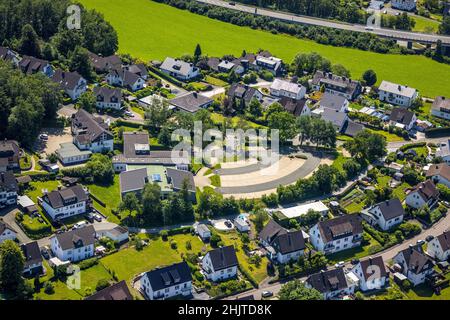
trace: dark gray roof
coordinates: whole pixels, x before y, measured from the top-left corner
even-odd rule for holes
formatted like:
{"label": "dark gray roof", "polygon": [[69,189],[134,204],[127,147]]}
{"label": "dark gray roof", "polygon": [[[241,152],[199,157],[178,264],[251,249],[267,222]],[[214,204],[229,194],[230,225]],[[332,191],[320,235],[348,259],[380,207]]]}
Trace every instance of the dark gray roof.
{"label": "dark gray roof", "polygon": [[378,256],[374,258],[370,257],[368,259],[362,260],[360,262],[364,278],[367,280],[372,276],[374,275],[374,272],[378,272],[379,269],[379,274],[375,274],[380,276],[379,277],[379,278],[386,277],[387,274],[384,262],[382,256]]}
{"label": "dark gray roof", "polygon": [[344,273],[343,268],[339,268],[326,271],[322,271],[311,275],[307,278],[306,282],[310,285],[315,289],[322,293],[327,293],[336,291],[344,289],[348,287],[347,281]]}
{"label": "dark gray roof", "polygon": [[432,268],[433,268],[433,263],[431,259],[423,252],[421,247],[416,245],[405,249],[399,252],[398,254],[402,253],[405,260],[406,265],[405,267],[410,271],[419,274]]}
{"label": "dark gray roof", "polygon": [[193,69],[198,69],[191,63],[189,63],[181,60],[170,58],[172,57],[167,57],[164,61],[160,67],[161,70],[166,70],[170,72],[178,73],[184,76],[188,76],[189,72]]}
{"label": "dark gray roof", "polygon": [[101,290],[90,296],[84,299],[87,300],[133,300],[133,296],[132,296],[128,287],[125,281],[126,280],[121,281]]}
{"label": "dark gray roof", "polygon": [[89,55],[91,63],[96,70],[101,72],[105,72],[109,70],[110,69],[119,67],[123,64],[120,57],[116,55],[112,55],[107,57],[102,57],[95,54],[89,51]]}
{"label": "dark gray roof", "polygon": [[401,124],[408,125],[410,124],[413,119],[414,115],[414,113],[410,111],[405,108],[394,108],[391,113],[390,117],[390,121],[393,121]]}
{"label": "dark gray roof", "polygon": [[10,225],[6,223],[1,220],[0,221],[0,235],[3,234],[4,231],[7,230],[7,229],[16,233],[16,232]]}
{"label": "dark gray roof", "polygon": [[214,101],[210,98],[195,92],[190,92],[183,95],[172,99],[168,102],[172,105],[178,108],[192,113],[196,112],[212,103]]}
{"label": "dark gray roof", "polygon": [[401,203],[399,199],[395,198],[396,199],[392,199],[381,202],[376,205],[380,210],[385,220],[390,220],[400,216],[404,216],[405,212]]}
{"label": "dark gray roof", "polygon": [[72,116],[72,126],[76,127],[79,130],[83,129],[83,132],[79,134],[76,134],[75,139],[83,144],[90,143],[97,139],[104,133],[108,135],[110,139],[113,139],[113,134],[108,130],[108,126],[100,117],[96,118],[85,110],[81,108]]}
{"label": "dark gray roof", "polygon": [[73,90],[78,86],[79,82],[79,81],[83,79],[81,75],[77,72],[66,72],[59,69],[54,72],[51,78],[55,83],[58,83],[63,90]]}
{"label": "dark gray roof", "polygon": [[0,140],[0,159],[4,159],[6,164],[10,163],[9,162],[12,157],[12,162],[14,162],[18,164],[19,160],[20,150],[18,142],[14,140]]}
{"label": "dark gray roof", "polygon": [[322,114],[321,113],[321,117],[323,120],[331,122],[334,126],[340,127],[344,125],[344,123],[347,118],[347,114],[344,112],[340,112],[337,110],[326,108],[324,108],[324,110]]}
{"label": "dark gray roof", "polygon": [[114,103],[121,102],[122,100],[122,93],[121,89],[115,88],[113,89],[105,87],[95,87],[94,90],[93,90],[97,100],[98,101],[109,103]]}
{"label": "dark gray roof", "polygon": [[450,99],[442,96],[437,96],[434,101],[432,105],[432,109],[439,111],[443,110],[448,111],[450,110]]}
{"label": "dark gray roof", "polygon": [[130,87],[134,85],[141,77],[137,74],[134,73],[127,70],[126,67],[122,67],[124,68],[114,68],[110,70],[110,74],[112,74],[122,79],[123,85],[123,86],[128,87]]}
{"label": "dark gray roof", "polygon": [[249,103],[254,97],[258,90],[247,85],[238,83],[236,83],[231,85],[228,91],[228,96],[230,99],[239,98],[237,99],[242,99],[246,102],[244,103]]}
{"label": "dark gray roof", "polygon": [[439,196],[439,191],[431,180],[427,180],[418,184],[413,188],[411,192],[417,192],[423,199],[426,202],[432,198],[437,199]]}
{"label": "dark gray roof", "polygon": [[295,116],[299,116],[301,115],[304,108],[309,108],[306,104],[306,99],[297,100],[292,98],[284,97],[279,100],[279,103],[283,106],[285,110],[291,113]]}
{"label": "dark gray roof", "polygon": [[300,229],[296,231],[286,233],[278,234],[273,241],[272,245],[275,250],[283,254],[294,252],[305,249],[305,242],[303,237],[303,233]]}
{"label": "dark gray roof", "polygon": [[264,227],[259,234],[259,238],[269,243],[271,243],[276,236],[278,235],[287,233],[287,231],[277,223],[275,221],[271,219]]}
{"label": "dark gray roof", "polygon": [[7,61],[11,61],[19,57],[19,55],[14,51],[8,48],[0,46],[0,59]]}
{"label": "dark gray roof", "polygon": [[174,189],[176,189],[181,190],[184,182],[186,179],[188,183],[188,190],[192,192],[196,191],[195,185],[194,178],[193,174],[190,171],[180,170],[172,168],[166,168],[166,171],[167,175],[170,180],[169,182],[171,183]]}
{"label": "dark gray roof", "polygon": [[85,191],[81,185],[75,185],[73,186],[59,190],[54,190],[47,194],[43,196],[43,200],[49,204],[54,209],[81,202],[88,200],[88,196]]}
{"label": "dark gray roof", "polygon": [[450,249],[450,231],[446,231],[444,232],[438,236],[437,237],[438,240],[444,252]]}
{"label": "dark gray roof", "polygon": [[24,55],[19,63],[19,66],[22,71],[28,74],[31,74],[39,72],[43,72],[45,66],[49,65],[48,61],[25,55]]}
{"label": "dark gray roof", "polygon": [[347,135],[351,137],[355,137],[358,133],[364,130],[364,125],[360,124],[350,120],[348,120],[344,126],[342,130],[343,134]]}
{"label": "dark gray roof", "polygon": [[320,71],[316,71],[313,77],[312,82],[313,85],[320,85],[324,84],[325,86],[333,89],[353,96],[360,90],[361,86],[360,82],[350,79],[350,78],[338,76],[331,73]]}
{"label": "dark gray roof", "polygon": [[157,291],[187,282],[192,281],[191,271],[187,263],[185,261],[165,267],[152,270],[146,273],[150,283],[153,291]]}
{"label": "dark gray roof", "polygon": [[8,171],[4,172],[0,172],[0,191],[4,191],[11,192],[18,191],[18,184],[16,179],[14,175],[11,171]]}
{"label": "dark gray roof", "polygon": [[238,265],[238,262],[235,250],[233,246],[231,245],[232,246],[227,246],[218,248],[208,252],[207,254],[209,254],[214,270],[215,271],[232,267]]}
{"label": "dark gray roof", "polygon": [[444,163],[439,163],[441,164],[435,164],[431,165],[426,173],[426,178],[438,175],[439,176],[446,179],[446,180],[450,181],[450,167],[448,164]]}
{"label": "dark gray roof", "polygon": [[41,257],[39,246],[37,241],[34,241],[29,243],[21,245],[21,249],[24,255],[25,259],[25,267],[42,262],[42,255]]}
{"label": "dark gray roof", "polygon": [[135,64],[128,66],[125,67],[128,71],[141,77],[147,76],[148,74],[148,72],[146,67],[144,64],[140,63],[141,64]]}
{"label": "dark gray roof", "polygon": [[320,101],[320,106],[323,107],[329,108],[335,110],[340,110],[344,105],[347,99],[346,98],[339,95],[328,93],[325,92],[322,96],[321,100]]}
{"label": "dark gray roof", "polygon": [[148,181],[148,174],[146,168],[142,168],[123,172],[119,174],[120,179],[120,189],[121,193],[133,191],[142,190]]}
{"label": "dark gray roof", "polygon": [[91,225],[58,234],[54,236],[63,250],[78,248],[94,244],[95,242],[95,228]]}
{"label": "dark gray roof", "polygon": [[362,234],[363,230],[361,219],[358,215],[345,215],[343,216],[319,222],[318,224],[318,228],[325,242],[329,242],[335,240],[350,236],[353,236],[358,234]]}

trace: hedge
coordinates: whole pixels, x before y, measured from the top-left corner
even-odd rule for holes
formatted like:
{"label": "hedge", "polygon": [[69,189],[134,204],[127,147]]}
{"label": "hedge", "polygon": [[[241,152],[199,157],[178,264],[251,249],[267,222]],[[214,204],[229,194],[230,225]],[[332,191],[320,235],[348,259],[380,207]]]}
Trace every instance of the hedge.
{"label": "hedge", "polygon": [[416,142],[418,143],[414,143],[406,144],[400,147],[399,150],[402,151],[402,152],[413,148],[422,147],[426,145],[426,142]]}
{"label": "hedge", "polygon": [[243,268],[242,268],[240,264],[238,264],[238,267],[240,271],[248,280],[255,288],[259,288],[259,284],[258,283],[254,278],[248,271]]}
{"label": "hedge", "polygon": [[176,79],[168,75],[156,68],[152,66],[149,66],[149,69],[156,74],[162,78],[172,83],[177,86],[182,87],[183,85],[183,83],[182,83]]}
{"label": "hedge", "polygon": [[425,136],[428,138],[442,137],[450,135],[450,127],[444,127],[440,128],[432,128],[425,130]]}
{"label": "hedge", "polygon": [[181,227],[168,230],[167,231],[168,235],[170,236],[180,234],[185,234],[190,233],[194,231],[194,228],[190,226],[184,226],[186,227]]}

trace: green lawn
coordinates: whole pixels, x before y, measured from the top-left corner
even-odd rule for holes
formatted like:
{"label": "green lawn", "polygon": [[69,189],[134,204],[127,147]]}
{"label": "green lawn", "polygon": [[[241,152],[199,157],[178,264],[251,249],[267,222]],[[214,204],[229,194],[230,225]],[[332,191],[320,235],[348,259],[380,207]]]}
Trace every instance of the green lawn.
{"label": "green lawn", "polygon": [[391,142],[404,141],[404,138],[392,133],[390,133],[386,131],[382,130],[379,130],[367,129],[372,132],[377,133],[385,137],[387,142]]}
{"label": "green lawn", "polygon": [[[441,291],[440,295],[436,295],[427,284],[422,284],[410,290],[406,293],[409,299],[414,300],[450,300],[450,287],[445,288]],[[450,279],[450,274],[449,272],[446,276],[447,279]]]}
{"label": "green lawn", "polygon": [[369,244],[362,246],[349,249],[339,252],[327,256],[328,259],[330,264],[333,264],[342,261],[349,261],[356,258],[356,259],[360,259],[364,257],[369,256],[370,254],[368,249],[372,246],[375,245],[379,245],[379,244],[376,240],[371,237]]}
{"label": "green lawn", "polygon": [[372,69],[376,71],[379,84],[383,80],[391,81],[418,88],[423,95],[433,97],[439,95],[450,96],[450,65],[441,64],[423,56],[386,55],[352,49],[322,45],[312,41],[300,39],[285,35],[277,35],[245,27],[241,27],[211,19],[182,10],[147,0],[80,0],[86,7],[98,9],[116,29],[119,36],[119,53],[129,53],[146,61],[154,59],[163,59],[167,56],[180,56],[184,54],[193,54],[196,44],[200,43],[203,53],[212,56],[221,56],[225,54],[240,55],[243,49],[249,52],[262,48],[269,50],[275,55],[290,63],[298,52],[318,52],[335,63],[341,64],[351,71],[352,77],[359,78],[365,70]]}
{"label": "green lawn", "polygon": [[228,85],[228,83],[224,81],[217,78],[213,77],[209,75],[207,75],[204,80],[208,83],[212,85],[219,86],[223,87]]}
{"label": "green lawn", "polygon": [[[211,113],[211,118],[213,122],[217,125],[222,124],[223,121],[225,117],[221,114],[217,113]],[[260,128],[262,129],[267,127],[258,124],[257,123],[250,121],[246,120],[242,120],[251,128],[255,128],[253,129]],[[236,126],[242,118],[238,117],[239,116],[235,116],[231,118],[231,120],[232,126]]]}
{"label": "green lawn", "polygon": [[413,29],[413,31],[423,32],[430,33],[437,33],[440,23],[437,21],[423,17],[415,16],[414,19],[416,23]]}
{"label": "green lawn", "polygon": [[111,210],[117,208],[121,201],[119,179],[119,175],[115,175],[113,184],[109,186],[96,185],[94,184],[88,186],[90,193],[92,194],[106,204],[106,207],[101,206],[97,201],[93,201],[94,207],[101,212],[107,216],[109,221],[116,223],[120,222],[117,216],[113,215]]}
{"label": "green lawn", "polygon": [[133,112],[134,112],[139,115],[143,118],[145,117],[145,111],[142,109],[138,107],[134,106],[131,107],[131,108]]}

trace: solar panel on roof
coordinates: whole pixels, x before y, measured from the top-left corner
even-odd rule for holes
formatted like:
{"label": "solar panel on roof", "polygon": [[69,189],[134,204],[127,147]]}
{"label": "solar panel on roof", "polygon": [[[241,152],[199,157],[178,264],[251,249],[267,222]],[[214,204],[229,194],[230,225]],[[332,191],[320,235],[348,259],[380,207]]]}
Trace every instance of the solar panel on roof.
{"label": "solar panel on roof", "polygon": [[175,283],[178,283],[181,279],[180,274],[179,276],[178,270],[174,269],[173,269],[169,271]]}
{"label": "solar panel on roof", "polygon": [[161,276],[163,280],[163,281],[166,286],[170,284],[171,282],[171,280],[169,274],[167,272],[163,272],[162,274],[161,272]]}
{"label": "solar panel on roof", "polygon": [[161,176],[160,174],[152,174],[152,181],[156,182],[160,182],[162,181]]}

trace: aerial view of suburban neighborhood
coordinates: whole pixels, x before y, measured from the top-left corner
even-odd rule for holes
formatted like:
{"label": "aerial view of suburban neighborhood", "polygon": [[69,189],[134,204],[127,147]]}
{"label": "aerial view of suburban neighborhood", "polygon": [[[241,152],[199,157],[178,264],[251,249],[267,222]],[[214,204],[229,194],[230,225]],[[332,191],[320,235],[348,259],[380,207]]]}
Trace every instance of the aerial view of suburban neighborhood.
{"label": "aerial view of suburban neighborhood", "polygon": [[450,2],[441,0],[0,0],[0,300],[129,300],[202,302],[217,300],[225,304],[240,301],[277,304],[284,300],[450,300]]}

